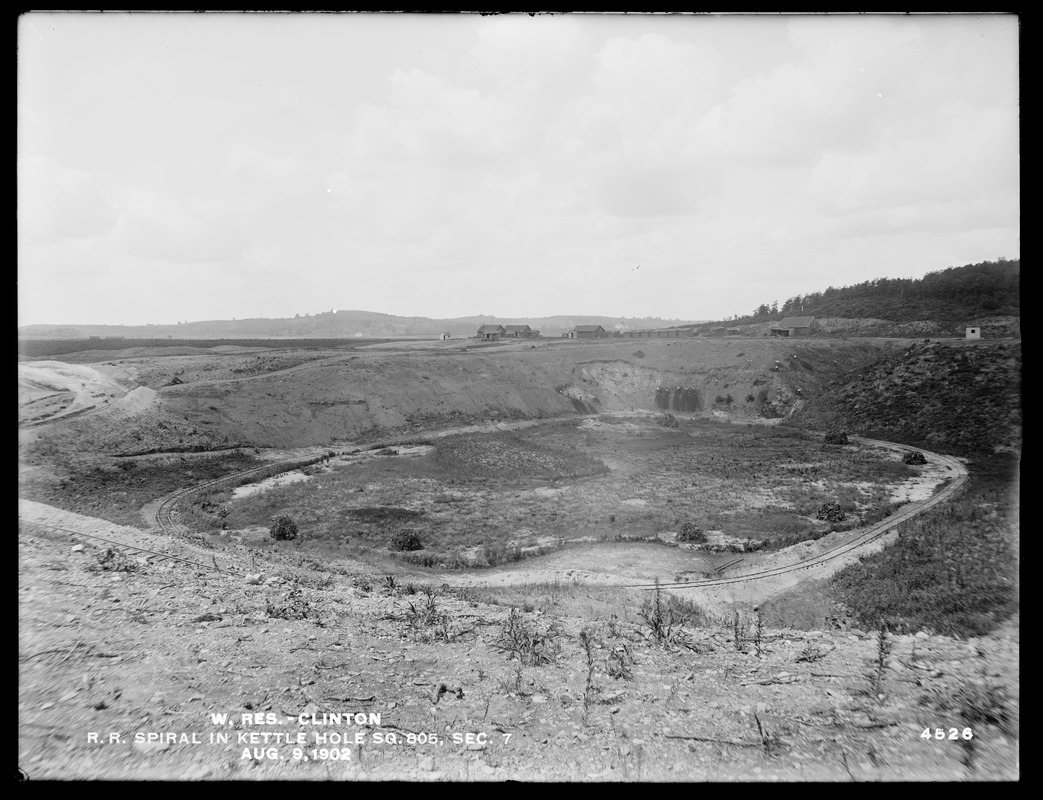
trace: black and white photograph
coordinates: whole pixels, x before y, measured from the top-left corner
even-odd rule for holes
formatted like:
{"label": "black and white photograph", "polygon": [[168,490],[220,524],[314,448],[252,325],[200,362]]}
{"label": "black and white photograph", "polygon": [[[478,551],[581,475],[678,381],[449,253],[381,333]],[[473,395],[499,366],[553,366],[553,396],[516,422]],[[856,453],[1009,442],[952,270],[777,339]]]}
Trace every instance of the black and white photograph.
{"label": "black and white photograph", "polygon": [[1020,306],[1020,17],[1017,13],[189,12],[153,11],[22,11],[17,17],[18,624],[18,775],[21,782],[691,783],[1015,783],[1020,781],[1020,461],[1023,441]]}

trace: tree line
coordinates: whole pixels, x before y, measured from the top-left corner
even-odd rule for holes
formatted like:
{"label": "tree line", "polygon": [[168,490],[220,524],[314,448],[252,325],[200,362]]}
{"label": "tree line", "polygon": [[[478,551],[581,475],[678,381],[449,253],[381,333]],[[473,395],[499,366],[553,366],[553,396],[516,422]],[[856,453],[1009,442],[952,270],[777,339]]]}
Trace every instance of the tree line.
{"label": "tree line", "polygon": [[1020,316],[1020,260],[1001,259],[930,272],[920,279],[900,278],[880,278],[841,288],[829,287],[823,291],[793,296],[783,303],[761,304],[750,315],[735,319],[741,322],[767,321],[787,316],[803,316],[857,318],[877,318],[895,322],[908,322],[918,320],[958,321],[985,316]]}

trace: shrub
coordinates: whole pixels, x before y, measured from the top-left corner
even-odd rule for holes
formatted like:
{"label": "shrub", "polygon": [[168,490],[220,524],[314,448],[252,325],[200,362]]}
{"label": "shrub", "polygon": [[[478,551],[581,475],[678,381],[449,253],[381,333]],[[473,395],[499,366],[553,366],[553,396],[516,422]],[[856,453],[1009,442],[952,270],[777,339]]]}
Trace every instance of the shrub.
{"label": "shrub", "polygon": [[832,522],[840,522],[846,519],[846,514],[836,501],[831,500],[822,504],[819,508],[816,514],[816,519]]}
{"label": "shrub", "polygon": [[903,459],[903,463],[910,465],[923,465],[927,463],[927,460],[922,452],[916,451],[906,453]]}
{"label": "shrub", "polygon": [[522,560],[522,552],[519,544],[509,545],[489,540],[486,540],[483,545],[483,556],[487,564],[491,567],[496,566],[502,563],[515,562]]}
{"label": "shrub", "polygon": [[419,536],[415,531],[403,530],[395,533],[392,537],[388,549],[392,551],[415,551],[424,549]]}
{"label": "shrub", "polygon": [[289,516],[281,515],[274,519],[269,529],[270,536],[276,540],[295,540],[298,536],[298,528],[295,522]]}
{"label": "shrub", "polygon": [[832,431],[826,434],[825,439],[825,443],[833,445],[847,445],[849,442],[846,431]]}
{"label": "shrub", "polygon": [[699,543],[706,543],[707,537],[701,528],[690,522],[684,522],[681,526],[677,536],[677,541]]}
{"label": "shrub", "polygon": [[657,420],[657,424],[661,425],[661,426],[674,428],[678,427],[678,420],[670,413],[666,413]]}

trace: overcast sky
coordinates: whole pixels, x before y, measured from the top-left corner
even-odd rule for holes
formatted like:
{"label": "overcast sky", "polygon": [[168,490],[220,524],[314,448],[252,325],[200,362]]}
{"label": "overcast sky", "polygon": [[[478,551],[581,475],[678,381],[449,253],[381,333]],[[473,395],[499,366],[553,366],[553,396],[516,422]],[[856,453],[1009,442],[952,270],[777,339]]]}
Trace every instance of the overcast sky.
{"label": "overcast sky", "polygon": [[294,315],[344,308],[433,317],[582,314],[712,320],[753,311],[760,303],[880,277],[921,277],[929,271],[1020,254],[1018,20],[1016,16],[592,16],[131,14],[29,14],[20,17],[18,79],[19,323],[148,323]]}

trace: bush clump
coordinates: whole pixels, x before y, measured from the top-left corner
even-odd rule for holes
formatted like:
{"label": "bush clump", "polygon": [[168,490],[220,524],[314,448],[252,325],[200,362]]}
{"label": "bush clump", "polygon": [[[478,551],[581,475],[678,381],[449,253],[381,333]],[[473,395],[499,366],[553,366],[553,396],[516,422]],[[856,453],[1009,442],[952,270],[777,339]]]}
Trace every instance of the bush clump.
{"label": "bush clump", "polygon": [[676,538],[680,542],[705,543],[708,538],[701,528],[690,522],[684,522],[681,526]]}
{"label": "bush clump", "polygon": [[415,531],[405,530],[396,532],[392,537],[388,549],[392,551],[415,551],[423,549],[423,546],[419,536]]}
{"label": "bush clump", "polygon": [[906,453],[903,459],[903,463],[910,465],[923,465],[927,463],[927,460],[922,452],[916,451]]}
{"label": "bush clump", "polygon": [[666,413],[657,420],[657,424],[661,426],[673,428],[678,427],[678,422],[675,416],[670,413]]}
{"label": "bush clump", "polygon": [[273,519],[269,531],[271,538],[282,541],[289,540],[295,540],[298,536],[298,528],[295,522],[288,516],[282,515]]}
{"label": "bush clump", "polygon": [[849,444],[847,433],[841,430],[842,431],[832,431],[826,434],[825,439],[825,443],[833,445],[845,445]]}
{"label": "bush clump", "polygon": [[840,505],[835,501],[830,500],[822,504],[818,510],[816,516],[817,519],[831,522],[840,522],[846,519],[846,515]]}

